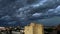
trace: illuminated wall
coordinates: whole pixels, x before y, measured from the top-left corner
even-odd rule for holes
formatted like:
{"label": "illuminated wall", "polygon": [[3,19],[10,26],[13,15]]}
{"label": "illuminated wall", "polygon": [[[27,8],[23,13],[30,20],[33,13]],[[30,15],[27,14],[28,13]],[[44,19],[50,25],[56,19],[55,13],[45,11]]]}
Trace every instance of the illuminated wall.
{"label": "illuminated wall", "polygon": [[25,34],[44,34],[43,27],[43,25],[39,24],[32,23],[28,26],[27,27],[26,25],[24,30]]}

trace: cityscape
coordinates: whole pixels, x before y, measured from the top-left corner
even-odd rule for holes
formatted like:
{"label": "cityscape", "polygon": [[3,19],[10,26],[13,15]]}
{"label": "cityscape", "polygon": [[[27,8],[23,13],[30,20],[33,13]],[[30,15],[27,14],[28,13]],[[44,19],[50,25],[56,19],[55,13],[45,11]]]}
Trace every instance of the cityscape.
{"label": "cityscape", "polygon": [[43,24],[31,23],[29,25],[22,27],[19,26],[15,27],[0,27],[0,34],[60,34],[60,24],[57,26],[44,26]]}
{"label": "cityscape", "polygon": [[0,0],[0,34],[60,34],[60,0]]}

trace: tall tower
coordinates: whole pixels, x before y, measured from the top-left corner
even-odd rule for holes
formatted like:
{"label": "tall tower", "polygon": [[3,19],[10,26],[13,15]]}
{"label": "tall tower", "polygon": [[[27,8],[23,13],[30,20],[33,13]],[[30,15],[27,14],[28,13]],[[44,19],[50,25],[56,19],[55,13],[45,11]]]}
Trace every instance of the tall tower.
{"label": "tall tower", "polygon": [[44,32],[43,25],[41,24],[32,23],[28,26],[25,26],[24,33],[27,34],[44,34]]}

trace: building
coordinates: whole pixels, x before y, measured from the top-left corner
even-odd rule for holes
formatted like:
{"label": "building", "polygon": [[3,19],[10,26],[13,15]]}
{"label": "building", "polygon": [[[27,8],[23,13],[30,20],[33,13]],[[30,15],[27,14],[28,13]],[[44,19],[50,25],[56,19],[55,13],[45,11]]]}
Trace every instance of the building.
{"label": "building", "polygon": [[25,26],[24,30],[24,34],[44,34],[44,32],[43,25],[41,24],[32,23],[28,26]]}
{"label": "building", "polygon": [[54,30],[49,34],[60,34],[60,24],[58,25],[52,29]]}

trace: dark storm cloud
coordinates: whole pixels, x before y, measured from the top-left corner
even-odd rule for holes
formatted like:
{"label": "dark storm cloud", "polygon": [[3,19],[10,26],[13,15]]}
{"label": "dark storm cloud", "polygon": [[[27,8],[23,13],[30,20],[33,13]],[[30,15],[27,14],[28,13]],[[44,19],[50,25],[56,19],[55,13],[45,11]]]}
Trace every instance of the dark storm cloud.
{"label": "dark storm cloud", "polygon": [[[39,15],[39,17],[41,17],[42,19],[46,17],[50,17],[54,15],[57,15],[55,14],[56,11],[55,11],[55,9],[58,10],[56,9],[58,5],[59,6],[59,3],[58,4],[59,0],[41,0],[42,1],[38,0],[38,2],[34,4],[29,5],[25,6],[19,9],[19,11],[18,12],[20,12],[21,15],[21,12],[24,13],[25,16],[26,14],[30,16],[32,16],[33,14],[35,14],[35,13],[42,13],[41,16]],[[38,15],[35,15],[38,16]],[[51,10],[53,10],[51,11]],[[57,11],[57,12],[59,12]],[[46,13],[48,13],[46,14]],[[58,14],[58,13],[57,13]],[[35,17],[35,16],[34,16]]]}
{"label": "dark storm cloud", "polygon": [[[12,24],[13,22],[14,24],[17,23],[17,22],[24,23],[28,23],[29,22],[38,20],[43,19],[50,18],[56,16],[60,16],[60,0],[0,0],[0,23],[1,21],[8,22],[8,24]],[[14,22],[15,22],[15,23],[14,23]]]}

